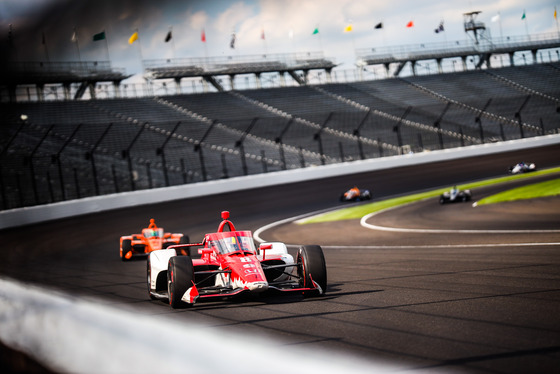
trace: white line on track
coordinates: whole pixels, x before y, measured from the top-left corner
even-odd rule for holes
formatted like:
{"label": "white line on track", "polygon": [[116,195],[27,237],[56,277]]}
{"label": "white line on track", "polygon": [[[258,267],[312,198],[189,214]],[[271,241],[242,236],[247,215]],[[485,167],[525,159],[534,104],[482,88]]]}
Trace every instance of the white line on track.
{"label": "white line on track", "polygon": [[[369,224],[366,221],[376,214],[392,209],[396,209],[398,207],[388,208],[388,209],[366,215],[360,221],[361,226],[369,229],[398,232],[421,233],[493,233],[559,233],[560,230],[446,230],[424,229],[413,229],[386,227]],[[354,248],[358,249],[363,248],[367,249],[416,248],[463,248],[486,247],[541,246],[553,246],[560,245],[560,242],[545,242],[543,243],[493,243],[471,244],[445,245],[404,246],[394,245],[396,246],[378,246],[374,245],[370,246],[321,246],[324,248]],[[267,242],[261,236],[265,231],[284,224],[298,221],[308,217],[322,214],[333,209],[332,208],[321,211],[312,212],[280,220],[261,227],[256,230],[253,235],[254,239],[260,243]],[[289,246],[295,246],[295,244],[285,244]]]}
{"label": "white line on track", "polygon": [[408,228],[390,227],[375,225],[367,223],[369,219],[376,215],[389,210],[399,208],[397,207],[393,207],[366,215],[360,219],[360,224],[361,226],[368,229],[384,231],[408,233],[422,233],[461,234],[493,234],[512,233],[510,234],[519,233],[524,233],[528,234],[533,233],[560,233],[560,230],[555,229],[549,230],[468,230],[430,229],[420,228],[416,229]]}
{"label": "white line on track", "polygon": [[260,243],[266,242],[266,240],[262,239],[260,236],[263,232],[274,227],[287,223],[293,222],[308,216],[319,214],[325,211],[319,211],[321,212],[316,212],[308,213],[289,218],[271,223],[262,227],[261,227],[254,232],[253,235],[254,240],[255,240]]}
{"label": "white line on track", "polygon": [[560,242],[552,242],[536,243],[530,242],[532,243],[511,243],[477,244],[456,244],[434,245],[397,245],[391,246],[387,245],[355,246],[331,245],[322,245],[321,248],[353,249],[419,249],[452,248],[473,248],[496,247],[519,247],[542,246],[560,246]]}

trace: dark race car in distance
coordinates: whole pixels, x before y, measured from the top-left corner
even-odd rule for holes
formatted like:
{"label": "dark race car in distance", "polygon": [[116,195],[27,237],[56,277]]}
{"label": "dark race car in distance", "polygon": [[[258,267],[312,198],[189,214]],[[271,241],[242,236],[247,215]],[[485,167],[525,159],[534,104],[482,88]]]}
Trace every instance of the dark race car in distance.
{"label": "dark race car in distance", "polygon": [[440,195],[439,202],[441,204],[451,203],[456,202],[466,202],[471,200],[472,194],[470,190],[459,190],[455,185],[451,190],[447,191]]}

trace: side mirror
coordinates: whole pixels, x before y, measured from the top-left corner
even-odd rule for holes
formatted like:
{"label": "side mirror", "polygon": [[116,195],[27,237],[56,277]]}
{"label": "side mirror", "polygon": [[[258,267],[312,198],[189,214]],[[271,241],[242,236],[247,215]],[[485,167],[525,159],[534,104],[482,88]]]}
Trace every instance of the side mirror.
{"label": "side mirror", "polygon": [[273,245],[270,243],[266,243],[268,244],[261,244],[259,247],[259,251],[262,252],[263,260],[265,259],[265,254],[266,250],[272,249]]}

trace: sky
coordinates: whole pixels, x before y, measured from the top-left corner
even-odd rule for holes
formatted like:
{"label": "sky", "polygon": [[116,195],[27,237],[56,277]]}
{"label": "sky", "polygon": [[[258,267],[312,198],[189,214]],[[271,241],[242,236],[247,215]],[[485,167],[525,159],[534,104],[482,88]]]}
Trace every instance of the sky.
{"label": "sky", "polygon": [[[340,65],[335,69],[354,69],[356,61],[355,49],[416,45],[470,40],[463,27],[463,13],[480,10],[477,21],[484,22],[492,38],[558,33],[558,19],[554,18],[555,6],[560,12],[560,0],[447,0],[399,0],[385,1],[361,0],[99,0],[0,0],[0,50],[3,59],[22,61],[110,61],[113,67],[126,69],[126,74],[141,74],[143,70],[141,61],[174,58],[235,57],[307,52],[320,52]],[[93,35],[105,31],[106,40],[93,41]],[[129,39],[137,29],[139,39],[130,44]],[[443,20],[444,32],[433,32]],[[168,43],[164,39],[170,30],[173,36]],[[235,49],[229,45],[235,32]],[[71,41],[75,30],[78,43]],[[352,24],[352,32],[343,30]],[[384,24],[381,29],[374,29],[380,23]],[[412,20],[414,27],[405,27]],[[201,40],[203,30],[206,41]]]}

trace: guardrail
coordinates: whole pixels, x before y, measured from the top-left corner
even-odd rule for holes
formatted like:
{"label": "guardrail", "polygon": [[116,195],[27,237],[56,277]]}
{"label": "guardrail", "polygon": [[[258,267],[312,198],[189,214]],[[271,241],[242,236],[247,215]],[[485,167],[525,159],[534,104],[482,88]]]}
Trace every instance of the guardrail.
{"label": "guardrail", "polygon": [[168,187],[106,195],[24,208],[0,211],[0,229],[38,223],[51,220],[94,213],[116,209],[218,194],[222,193],[319,179],[398,167],[417,165],[428,163],[504,152],[508,151],[532,148],[560,143],[560,135],[543,136],[495,143],[491,143],[405,155],[364,160],[299,169],[273,172],[248,176]]}

